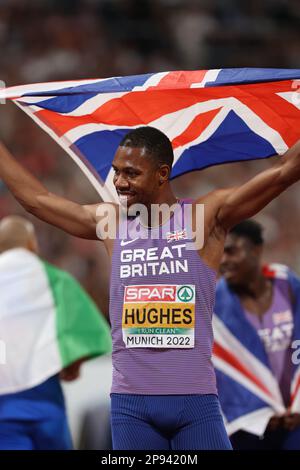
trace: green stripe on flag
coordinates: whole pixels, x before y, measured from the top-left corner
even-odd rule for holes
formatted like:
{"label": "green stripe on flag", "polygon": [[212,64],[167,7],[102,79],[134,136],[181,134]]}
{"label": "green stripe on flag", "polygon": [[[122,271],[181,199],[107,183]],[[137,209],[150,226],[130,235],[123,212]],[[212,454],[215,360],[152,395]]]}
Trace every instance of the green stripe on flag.
{"label": "green stripe on flag", "polygon": [[56,309],[56,317],[57,339],[63,366],[64,368],[80,358],[97,356],[112,352],[112,347],[110,329],[106,320],[93,301],[74,278],[67,273],[43,261],[42,261],[47,275],[53,296]]}

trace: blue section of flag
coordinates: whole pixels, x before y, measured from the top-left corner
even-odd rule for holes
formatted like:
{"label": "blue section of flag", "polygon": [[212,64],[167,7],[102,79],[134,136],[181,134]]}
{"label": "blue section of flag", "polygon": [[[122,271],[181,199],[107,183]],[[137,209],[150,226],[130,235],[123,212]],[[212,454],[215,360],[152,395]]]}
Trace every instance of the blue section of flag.
{"label": "blue section of flag", "polygon": [[122,138],[128,133],[129,129],[119,129],[115,131],[100,131],[89,134],[77,140],[74,144],[89,163],[98,173],[103,181],[105,181],[111,168],[113,157]]}
{"label": "blue section of flag", "polygon": [[[81,85],[74,87],[64,88],[64,89],[45,92],[29,93],[23,96],[38,96],[57,95],[53,98],[49,98],[49,100],[38,101],[34,104],[40,108],[61,113],[69,113],[73,111],[82,104],[100,93],[106,93],[130,91],[136,86],[142,86],[151,76],[151,74],[144,74],[135,76],[115,78],[105,80],[91,84]],[[21,99],[23,104],[28,104],[25,100]]]}
{"label": "blue section of flag", "polygon": [[[60,95],[54,98],[50,98],[47,100],[40,101],[34,104],[42,109],[45,109],[51,111],[62,113],[70,113],[76,109],[85,102],[94,97],[98,95],[98,93],[82,93],[84,94],[64,95]],[[22,99],[22,104],[29,104],[24,101]]]}
{"label": "blue section of flag", "polygon": [[294,80],[300,78],[300,69],[285,69],[263,68],[229,68],[227,69],[223,69],[222,68],[215,81],[206,83],[206,87],[214,86],[229,85],[244,84],[264,82],[283,80]]}
{"label": "blue section of flag", "polygon": [[74,86],[56,90],[47,91],[43,92],[39,91],[35,93],[27,93],[23,96],[36,96],[71,95],[85,93],[111,93],[131,91],[134,87],[138,86],[142,86],[153,74],[142,74],[140,75],[134,75],[130,76],[109,78],[109,79],[87,84]]}
{"label": "blue section of flag", "polygon": [[[244,386],[238,383],[231,378],[229,376],[218,370],[217,373],[217,381],[218,389],[221,390],[221,395],[219,392],[219,398],[222,410],[226,410],[226,419],[229,423],[243,416],[258,410],[264,408],[268,405],[256,395],[250,391]],[[233,389],[235,393],[231,393]]]}
{"label": "blue section of flag", "polygon": [[[172,172],[172,179],[190,171],[202,169],[210,166],[224,163],[241,161],[251,159],[251,155],[255,155],[257,159],[262,158],[276,154],[276,152],[270,143],[266,140],[253,132],[235,112],[230,111],[222,123],[209,139],[197,145],[192,146],[184,151],[174,166]],[[230,137],[236,134],[236,138]]]}
{"label": "blue section of flag", "polygon": [[255,329],[248,321],[244,314],[238,297],[229,287],[225,280],[222,278],[218,283],[216,291],[215,306],[214,310],[219,318],[228,326],[229,325],[231,332],[238,341],[242,344],[262,363],[269,368],[269,361],[263,345]]}

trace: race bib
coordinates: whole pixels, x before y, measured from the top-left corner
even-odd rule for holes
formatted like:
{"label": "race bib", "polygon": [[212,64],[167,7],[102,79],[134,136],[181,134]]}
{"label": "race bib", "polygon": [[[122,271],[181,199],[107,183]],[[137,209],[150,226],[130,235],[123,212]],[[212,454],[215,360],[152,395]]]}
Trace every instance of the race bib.
{"label": "race bib", "polygon": [[127,348],[194,348],[195,310],[195,285],[133,285],[125,287],[122,317],[122,324],[123,340]]}

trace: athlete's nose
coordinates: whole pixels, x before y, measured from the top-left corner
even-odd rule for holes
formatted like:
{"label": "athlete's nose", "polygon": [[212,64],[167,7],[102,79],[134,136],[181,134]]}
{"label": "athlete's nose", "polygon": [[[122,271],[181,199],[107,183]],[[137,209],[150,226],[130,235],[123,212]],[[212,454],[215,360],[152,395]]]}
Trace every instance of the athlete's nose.
{"label": "athlete's nose", "polygon": [[130,187],[128,180],[120,173],[119,175],[115,176],[114,180],[114,184],[118,192],[119,190],[120,192],[128,190]]}

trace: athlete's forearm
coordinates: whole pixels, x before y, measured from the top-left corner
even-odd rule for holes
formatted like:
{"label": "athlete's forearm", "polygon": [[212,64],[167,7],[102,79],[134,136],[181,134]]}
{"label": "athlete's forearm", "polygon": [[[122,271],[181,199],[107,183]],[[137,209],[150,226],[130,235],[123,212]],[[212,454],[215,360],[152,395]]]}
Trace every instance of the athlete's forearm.
{"label": "athlete's forearm", "polygon": [[34,208],[38,206],[38,200],[39,196],[47,194],[47,189],[41,184],[37,178],[36,178],[21,165],[16,161],[1,141],[0,143],[0,177],[5,183],[14,196],[26,210],[30,211]]}
{"label": "athlete's forearm", "polygon": [[281,158],[281,179],[283,184],[287,187],[300,180],[300,139],[296,144],[287,151]]}
{"label": "athlete's forearm", "polygon": [[300,180],[300,140],[281,157],[278,160],[274,166],[260,173],[244,184],[230,191],[222,203],[217,216],[220,225],[228,229],[234,225],[245,219],[255,215],[290,186]]}
{"label": "athlete's forearm", "polygon": [[47,222],[73,235],[84,238],[96,239],[96,221],[94,215],[95,210],[92,211],[89,207],[81,205],[64,198],[51,193],[35,177],[17,162],[3,144],[0,143],[0,176],[19,203],[30,213]]}

